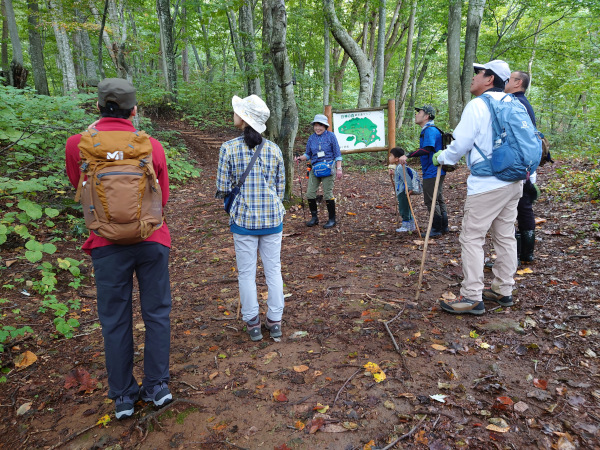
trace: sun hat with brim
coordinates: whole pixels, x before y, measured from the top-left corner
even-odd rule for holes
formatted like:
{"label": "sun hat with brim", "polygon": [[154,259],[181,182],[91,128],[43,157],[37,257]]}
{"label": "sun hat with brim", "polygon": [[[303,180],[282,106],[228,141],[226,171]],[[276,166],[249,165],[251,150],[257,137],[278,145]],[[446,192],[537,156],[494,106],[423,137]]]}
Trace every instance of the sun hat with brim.
{"label": "sun hat with brim", "polygon": [[435,117],[435,110],[433,106],[429,105],[425,105],[421,107],[416,107],[415,110],[418,111],[422,110],[432,119],[436,118]]}
{"label": "sun hat with brim", "polygon": [[136,90],[132,83],[127,80],[120,78],[106,78],[98,84],[98,102],[99,106],[105,107],[107,102],[113,102],[117,104],[119,108],[125,110],[133,108],[137,104],[136,99]]}
{"label": "sun hat with brim", "polygon": [[270,111],[265,102],[259,97],[253,94],[243,99],[237,96],[233,96],[232,101],[232,106],[235,113],[248,125],[260,134],[266,130],[266,122],[270,116]]}
{"label": "sun hat with brim", "polygon": [[488,69],[492,71],[496,74],[505,82],[510,78],[511,72],[508,63],[502,60],[494,60],[484,64],[473,63],[473,69]]}
{"label": "sun hat with brim", "polygon": [[330,125],[329,124],[327,116],[323,114],[316,114],[311,124],[312,125],[314,126],[315,123],[319,123],[329,128]]}

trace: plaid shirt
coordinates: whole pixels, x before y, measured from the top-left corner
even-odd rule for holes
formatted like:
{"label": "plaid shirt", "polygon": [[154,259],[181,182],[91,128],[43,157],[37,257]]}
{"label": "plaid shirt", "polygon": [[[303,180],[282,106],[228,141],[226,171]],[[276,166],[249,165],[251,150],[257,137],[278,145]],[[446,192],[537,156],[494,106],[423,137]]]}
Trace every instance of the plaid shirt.
{"label": "plaid shirt", "polygon": [[[285,187],[285,173],[283,157],[280,148],[273,142],[266,140],[255,163],[240,190],[240,194],[233,203],[230,213],[230,225],[234,223],[241,227],[253,230],[277,227],[282,223],[285,209],[282,203]],[[218,198],[230,192],[232,188],[239,180],[246,169],[254,153],[245,143],[241,136],[221,144],[216,184]]]}

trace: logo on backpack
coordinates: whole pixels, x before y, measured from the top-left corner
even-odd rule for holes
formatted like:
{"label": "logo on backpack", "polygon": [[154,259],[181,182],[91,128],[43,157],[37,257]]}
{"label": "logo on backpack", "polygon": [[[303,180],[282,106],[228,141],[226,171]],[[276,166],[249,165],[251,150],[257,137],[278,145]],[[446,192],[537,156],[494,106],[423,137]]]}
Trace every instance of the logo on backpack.
{"label": "logo on backpack", "polygon": [[79,144],[81,176],[75,200],[81,201],[86,225],[92,232],[118,244],[127,245],[141,242],[147,238],[162,225],[162,194],[152,163],[152,144],[148,135],[144,132],[114,131],[99,131],[94,129],[83,133]]}
{"label": "logo on backpack", "polygon": [[107,160],[123,160],[123,152],[121,151],[116,151],[114,152],[107,152],[106,157]]}
{"label": "logo on backpack", "polygon": [[477,145],[473,145],[484,160],[474,164],[470,162],[470,154],[467,162],[473,175],[480,176],[494,176],[503,181],[515,181],[527,179],[538,167],[542,154],[542,141],[525,108],[519,100],[512,94],[506,94],[501,100],[497,100],[489,95],[483,94],[479,98],[484,101],[490,111],[492,124],[493,136],[492,141],[493,145],[491,158],[487,157]]}

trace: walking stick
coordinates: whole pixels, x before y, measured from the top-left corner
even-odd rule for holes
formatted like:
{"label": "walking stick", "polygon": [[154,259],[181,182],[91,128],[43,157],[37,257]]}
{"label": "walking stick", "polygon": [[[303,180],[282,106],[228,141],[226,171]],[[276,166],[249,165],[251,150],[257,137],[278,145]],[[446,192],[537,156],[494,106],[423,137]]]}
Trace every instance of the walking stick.
{"label": "walking stick", "polygon": [[420,237],[421,235],[419,227],[418,222],[414,213],[411,200],[410,199],[410,195],[408,195],[408,190],[406,172],[406,166],[402,164],[404,178],[405,190],[409,205],[410,210],[414,220],[416,229],[419,236]]}
{"label": "walking stick", "polygon": [[399,210],[398,202],[396,192],[395,184],[394,180],[394,176],[391,172],[390,175],[390,180],[392,184],[393,192],[394,193],[395,205],[396,213],[398,218],[400,217]]}
{"label": "walking stick", "polygon": [[306,220],[306,213],[304,200],[303,195],[302,183],[301,178],[302,178],[299,169],[299,160],[297,160],[297,166],[298,180],[300,185],[301,197],[301,201],[303,213],[304,220]]}
{"label": "walking stick", "polygon": [[430,213],[428,226],[425,238],[424,246],[420,270],[415,297],[415,301],[418,301],[420,293],[420,289],[422,281],[424,266],[428,244],[430,231],[431,231],[433,219],[435,213],[435,209],[439,184],[441,173],[442,166],[440,164],[437,169],[436,179],[435,182],[432,203]]}

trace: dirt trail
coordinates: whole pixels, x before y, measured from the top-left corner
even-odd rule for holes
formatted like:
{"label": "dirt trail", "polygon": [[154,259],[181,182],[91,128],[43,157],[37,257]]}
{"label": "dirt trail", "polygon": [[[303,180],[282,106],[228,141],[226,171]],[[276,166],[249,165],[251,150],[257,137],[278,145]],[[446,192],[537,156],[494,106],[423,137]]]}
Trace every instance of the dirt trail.
{"label": "dirt trail", "polygon": [[[360,163],[346,163],[345,179],[335,185],[340,223],[331,230],[304,227],[303,211],[292,208],[285,218],[282,260],[286,306],[281,343],[266,337],[259,344],[250,341],[236,318],[238,295],[233,242],[225,213],[213,197],[219,144],[236,132],[218,132],[209,137],[178,122],[161,126],[179,129],[203,173],[173,192],[166,212],[172,234],[171,273],[173,295],[171,388],[178,401],[158,412],[140,402],[134,418],[91,429],[70,440],[63,448],[103,448],[118,444],[125,448],[243,448],[356,449],[371,445],[381,448],[401,437],[400,447],[443,449],[448,448],[573,448],[598,446],[599,407],[597,315],[599,306],[597,241],[581,234],[599,220],[586,204],[570,204],[545,197],[535,208],[546,220],[538,230],[538,262],[517,276],[516,306],[503,310],[490,306],[483,317],[449,316],[435,306],[443,295],[457,294],[461,275],[458,234],[465,192],[466,169],[462,167],[447,177],[445,189],[453,232],[431,242],[419,303],[413,303],[423,244],[416,236],[399,235],[389,178],[386,170],[362,171]],[[37,448],[53,446],[90,427],[103,415],[113,413],[114,404],[106,399],[106,376],[100,330],[83,328],[81,335],[70,340],[28,342],[22,345],[41,356],[38,363],[10,377],[0,393],[4,413],[0,423],[0,441],[8,448]],[[85,368],[102,386],[88,394],[64,387],[64,375],[76,367]],[[87,296],[81,322],[96,320],[92,283],[80,292]],[[369,361],[378,365],[387,377],[380,382],[363,368]],[[143,323],[137,308],[134,322],[137,345],[143,345]],[[421,198],[415,199],[415,213],[423,225],[428,218]],[[32,402],[31,412],[16,417],[16,409],[27,400]],[[139,346],[134,374],[141,379],[143,355]],[[262,274],[258,286],[261,297],[267,294]],[[543,181],[553,169],[544,167],[538,178]],[[64,249],[80,259],[76,248]]]}

